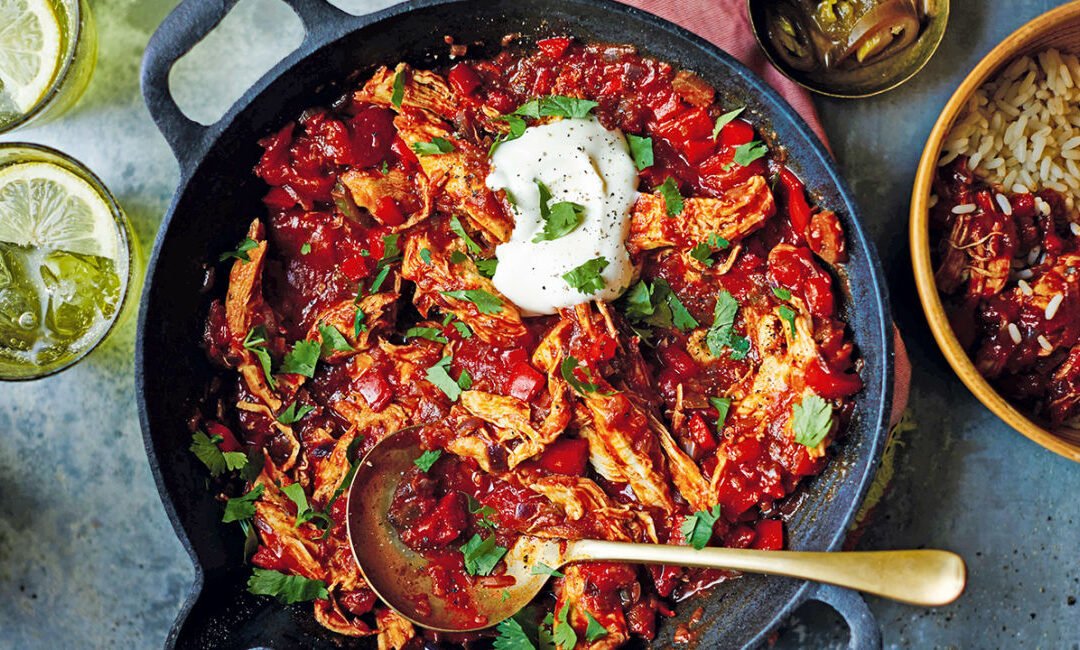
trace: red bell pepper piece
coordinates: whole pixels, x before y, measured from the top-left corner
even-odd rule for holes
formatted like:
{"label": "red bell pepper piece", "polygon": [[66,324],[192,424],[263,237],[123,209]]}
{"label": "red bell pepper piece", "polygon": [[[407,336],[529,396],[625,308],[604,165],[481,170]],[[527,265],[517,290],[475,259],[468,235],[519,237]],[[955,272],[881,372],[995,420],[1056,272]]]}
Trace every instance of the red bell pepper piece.
{"label": "red bell pepper piece", "polygon": [[688,379],[697,376],[699,369],[697,362],[685,351],[681,347],[670,346],[665,348],[661,351],[660,355],[666,366],[672,370],[680,379]]}
{"label": "red bell pepper piece", "polygon": [[211,422],[206,425],[208,435],[211,437],[217,435],[222,437],[222,441],[216,443],[222,452],[236,452],[241,451],[241,447],[236,438],[230,429],[222,424],[215,422]]}
{"label": "red bell pepper piece", "polygon": [[781,184],[784,189],[786,203],[788,208],[789,219],[794,232],[801,242],[804,238],[811,221],[811,210],[805,196],[805,187],[795,174],[785,167],[780,170],[779,177]]}
{"label": "red bell pepper piece", "polygon": [[404,217],[395,199],[389,196],[380,196],[377,201],[374,212],[375,218],[383,225],[393,227],[404,223]]}
{"label": "red bell pepper piece", "polygon": [[715,451],[717,444],[711,433],[707,424],[700,414],[694,414],[690,419],[688,425],[692,440],[700,451],[706,453]]}
{"label": "red bell pepper piece", "polygon": [[813,389],[816,394],[825,399],[840,399],[851,395],[862,389],[863,383],[858,375],[850,373],[835,371],[819,358],[807,366],[805,374],[806,384]]}
{"label": "red bell pepper piece", "polygon": [[354,384],[355,389],[359,392],[373,411],[380,412],[387,406],[393,395],[390,385],[380,371],[374,367],[370,367],[357,378]]}
{"label": "red bell pepper piece", "polygon": [[512,368],[504,390],[506,394],[527,402],[535,398],[544,385],[546,380],[544,375],[530,365],[527,361],[522,360],[515,364]]}
{"label": "red bell pepper piece", "polygon": [[584,474],[589,456],[588,441],[578,438],[560,437],[547,446],[540,459],[540,467],[549,472],[566,475],[579,476]]}
{"label": "red bell pepper piece", "polygon": [[571,44],[571,39],[562,37],[539,40],[536,45],[542,52],[551,57],[560,57]]}
{"label": "red bell pepper piece", "polygon": [[783,547],[783,523],[778,520],[771,520],[768,519],[759,521],[755,527],[753,540],[751,548],[761,550],[781,550]]}
{"label": "red bell pepper piece", "polygon": [[459,93],[463,95],[469,95],[483,83],[470,64],[460,63],[451,68],[448,74],[448,79],[452,87]]}

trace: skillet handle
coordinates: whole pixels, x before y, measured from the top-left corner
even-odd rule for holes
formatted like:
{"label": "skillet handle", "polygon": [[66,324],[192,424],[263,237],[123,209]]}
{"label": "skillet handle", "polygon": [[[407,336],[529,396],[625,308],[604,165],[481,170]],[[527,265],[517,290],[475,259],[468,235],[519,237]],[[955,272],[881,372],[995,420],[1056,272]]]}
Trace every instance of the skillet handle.
{"label": "skillet handle", "polygon": [[[174,64],[212,31],[234,7],[238,0],[184,0],[168,15],[151,37],[144,54],[140,74],[143,96],[152,118],[165,138],[178,161],[182,176],[186,176],[202,157],[209,141],[206,136],[216,125],[205,126],[187,117],[176,103],[169,89],[169,74]],[[285,0],[302,21],[305,31],[305,37],[300,49],[306,51],[310,44],[339,28],[343,19],[351,16],[323,0]]]}
{"label": "skillet handle", "polygon": [[881,650],[883,644],[882,631],[880,627],[864,599],[857,591],[828,584],[821,583],[813,593],[809,596],[809,600],[816,600],[832,607],[843,617],[849,628],[850,634],[849,650]]}

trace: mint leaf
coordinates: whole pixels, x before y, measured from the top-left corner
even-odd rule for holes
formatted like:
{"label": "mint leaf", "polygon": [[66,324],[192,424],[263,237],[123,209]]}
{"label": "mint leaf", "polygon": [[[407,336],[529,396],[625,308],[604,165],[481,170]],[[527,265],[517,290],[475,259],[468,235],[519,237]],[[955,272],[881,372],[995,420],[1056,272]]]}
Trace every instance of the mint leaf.
{"label": "mint leaf", "polygon": [[260,484],[241,497],[231,498],[227,500],[223,517],[222,522],[227,523],[235,521],[239,521],[252,518],[256,512],[254,502],[262,496],[264,489],[264,485]]}
{"label": "mint leaf", "polygon": [[500,312],[503,306],[502,301],[497,297],[483,289],[470,289],[468,290],[441,291],[440,294],[453,298],[473,303],[481,314],[496,314]]}
{"label": "mint leaf", "polygon": [[223,261],[230,258],[234,258],[248,264],[250,260],[247,252],[257,247],[259,243],[250,238],[245,238],[236,250],[223,253],[219,257],[219,261]]}
{"label": "mint leaf", "polygon": [[684,202],[679,190],[678,182],[672,177],[668,175],[663,184],[654,188],[657,191],[664,197],[667,216],[673,218],[682,212],[684,208]]}
{"label": "mint leaf", "polygon": [[610,263],[602,256],[588,261],[576,267],[562,276],[569,286],[585,294],[590,294],[604,289],[605,283],[601,273]]}
{"label": "mint leaf", "polygon": [[414,465],[424,472],[428,472],[432,466],[442,455],[442,450],[426,450],[418,458],[413,461]]}
{"label": "mint leaf", "polygon": [[489,575],[497,564],[505,554],[507,549],[496,545],[495,535],[491,535],[486,539],[482,539],[478,534],[474,534],[472,538],[467,542],[460,549],[464,555],[464,562],[466,570],[470,575]]}
{"label": "mint leaf", "polygon": [[803,398],[800,404],[794,405],[793,410],[794,419],[793,426],[796,442],[810,448],[818,446],[828,434],[832,426],[832,406],[818,395],[812,393]]}
{"label": "mint leaf", "polygon": [[700,550],[705,547],[711,539],[713,531],[713,526],[720,515],[721,507],[718,503],[709,511],[699,511],[685,518],[680,527],[683,536],[693,548]]}
{"label": "mint leaf", "polygon": [[295,575],[289,575],[273,570],[255,568],[247,583],[248,591],[253,594],[274,596],[281,604],[290,604],[298,602],[330,598],[325,583],[321,580],[313,580]]}
{"label": "mint leaf", "polygon": [[717,118],[712,134],[712,138],[716,140],[723,127],[737,117],[746,107],[740,107],[724,114]]}
{"label": "mint leaf", "polygon": [[298,406],[298,401],[294,401],[276,417],[277,421],[282,424],[289,425],[293,424],[301,419],[314,410],[315,406],[305,405]]}
{"label": "mint leaf", "polygon": [[418,155],[435,155],[449,153],[455,150],[453,143],[441,137],[435,137],[429,142],[414,142],[410,148]]}
{"label": "mint leaf", "polygon": [[315,368],[321,352],[322,346],[319,341],[311,340],[303,340],[295,343],[292,350],[284,356],[280,372],[298,374],[309,378],[313,377]]}

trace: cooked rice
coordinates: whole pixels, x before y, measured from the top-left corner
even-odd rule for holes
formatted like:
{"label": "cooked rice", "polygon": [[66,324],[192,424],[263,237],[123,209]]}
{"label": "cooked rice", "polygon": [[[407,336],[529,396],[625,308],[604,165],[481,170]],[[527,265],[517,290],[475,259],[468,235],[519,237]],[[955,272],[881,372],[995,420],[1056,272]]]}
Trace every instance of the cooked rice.
{"label": "cooked rice", "polygon": [[947,164],[961,155],[968,156],[970,168],[985,180],[1017,193],[1027,193],[1040,188],[1052,188],[1064,194],[1068,209],[1073,210],[1080,195],[1080,103],[1080,60],[1076,55],[1049,49],[1035,55],[1018,58],[973,94],[945,141],[939,164]]}

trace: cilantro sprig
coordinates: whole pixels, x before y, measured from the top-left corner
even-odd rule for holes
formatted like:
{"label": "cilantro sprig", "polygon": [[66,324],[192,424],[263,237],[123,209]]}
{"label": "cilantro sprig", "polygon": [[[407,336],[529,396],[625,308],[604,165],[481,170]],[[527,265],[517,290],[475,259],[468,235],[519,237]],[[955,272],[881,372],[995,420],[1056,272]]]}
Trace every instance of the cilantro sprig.
{"label": "cilantro sprig", "polygon": [[216,434],[209,436],[201,431],[196,431],[192,436],[192,443],[189,449],[207,468],[210,472],[211,476],[216,477],[226,472],[241,469],[247,464],[247,456],[241,452],[222,452],[217,443],[223,441],[223,436]]}
{"label": "cilantro sprig", "polygon": [[720,516],[721,507],[718,503],[710,511],[699,511],[685,518],[680,527],[682,535],[692,547],[699,550],[705,547],[711,539],[713,531],[713,526]]}
{"label": "cilantro sprig", "polygon": [[559,611],[558,620],[554,623],[553,630],[553,641],[560,650],[572,650],[577,644],[577,636],[575,631],[569,621],[569,614],[570,604],[568,600]]}
{"label": "cilantro sprig", "polygon": [[589,260],[566,273],[561,276],[567,283],[571,287],[586,295],[603,290],[605,285],[604,280],[601,274],[609,264],[605,257],[601,256],[596,258]]}
{"label": "cilantro sprig", "polygon": [[587,117],[594,107],[598,106],[598,102],[589,100],[557,95],[539,96],[516,109],[512,114],[527,117],[536,118],[550,116],[581,119]]}
{"label": "cilantro sprig", "polygon": [[262,495],[264,491],[264,486],[260,483],[247,493],[239,497],[231,498],[227,500],[222,522],[227,523],[235,521],[240,521],[252,518],[256,513],[254,502],[258,500]]}
{"label": "cilantro sprig", "polygon": [[642,280],[637,283],[621,297],[619,305],[625,315],[637,327],[640,334],[649,335],[643,328],[654,327],[675,327],[685,332],[700,326],[663,278],[658,278],[651,283]]}
{"label": "cilantro sprig", "polygon": [[286,425],[290,425],[295,423],[304,417],[316,408],[310,405],[299,405],[299,401],[293,401],[289,406],[280,413],[275,419],[280,423]]}
{"label": "cilantro sprig", "polygon": [[267,595],[274,596],[281,604],[290,604],[298,602],[330,598],[324,581],[320,580],[314,580],[295,575],[287,575],[275,570],[255,568],[247,584],[249,592],[258,595]]}
{"label": "cilantro sprig", "polygon": [[295,343],[292,350],[285,355],[279,372],[298,374],[309,378],[313,377],[316,365],[320,357],[322,345],[319,341],[311,340],[302,340]]}
{"label": "cilantro sprig", "polygon": [[260,325],[251,328],[245,337],[243,343],[243,347],[254,354],[259,362],[269,386],[272,388],[276,388],[276,382],[272,374],[272,359],[267,348],[268,339],[266,330],[264,326]]}
{"label": "cilantro sprig", "polygon": [[259,243],[249,237],[244,239],[235,251],[230,251],[223,253],[219,256],[219,261],[224,261],[231,258],[237,259],[244,263],[249,263],[250,259],[247,253],[258,246]]}
{"label": "cilantro sprig", "polygon": [[486,539],[482,539],[479,534],[474,534],[460,549],[464,556],[464,562],[466,570],[470,575],[489,575],[497,564],[507,552],[506,548],[498,546],[494,535],[489,535]]}
{"label": "cilantro sprig", "polygon": [[796,442],[810,448],[818,446],[825,438],[831,429],[833,421],[832,414],[832,406],[818,395],[812,393],[805,396],[801,402],[793,406],[793,426]]}
{"label": "cilantro sprig", "polygon": [[463,369],[458,379],[454,380],[449,373],[451,357],[445,355],[435,364],[427,369],[425,376],[427,380],[438,388],[452,401],[457,401],[460,397],[462,391],[470,388],[473,382],[467,371]]}

